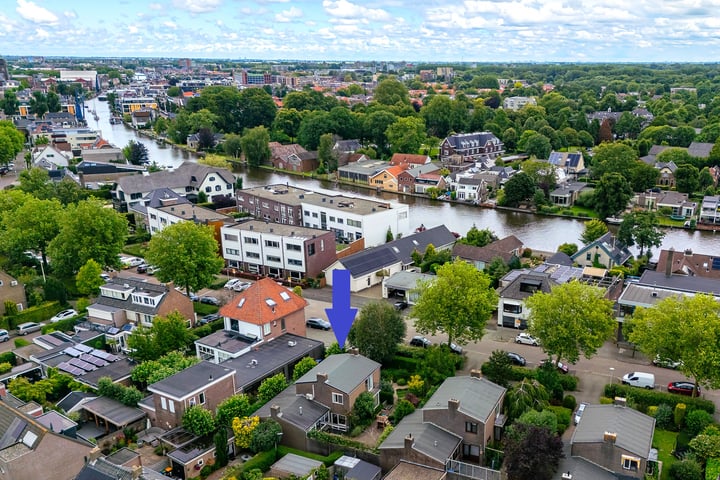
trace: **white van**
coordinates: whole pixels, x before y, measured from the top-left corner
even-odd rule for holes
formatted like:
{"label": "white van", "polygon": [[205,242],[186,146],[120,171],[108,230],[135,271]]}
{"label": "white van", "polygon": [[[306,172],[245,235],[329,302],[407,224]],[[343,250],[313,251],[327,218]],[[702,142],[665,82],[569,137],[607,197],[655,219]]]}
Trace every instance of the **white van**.
{"label": "white van", "polygon": [[622,381],[623,384],[650,389],[654,389],[655,385],[655,378],[654,374],[650,373],[640,372],[632,372],[623,376]]}
{"label": "white van", "polygon": [[36,332],[41,330],[43,325],[39,323],[33,322],[27,322],[17,326],[18,331],[18,335],[24,336],[30,333]]}

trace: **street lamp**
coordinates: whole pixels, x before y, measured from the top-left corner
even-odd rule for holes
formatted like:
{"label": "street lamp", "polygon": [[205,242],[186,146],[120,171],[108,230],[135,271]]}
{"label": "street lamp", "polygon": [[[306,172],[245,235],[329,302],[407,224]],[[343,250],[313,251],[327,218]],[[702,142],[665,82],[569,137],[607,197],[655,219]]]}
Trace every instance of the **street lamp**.
{"label": "street lamp", "polygon": [[611,379],[610,384],[613,384],[614,378],[614,372],[615,368],[613,367],[611,367],[609,368],[610,372],[610,377]]}
{"label": "street lamp", "polygon": [[279,460],[278,459],[278,447],[281,441],[283,434],[283,432],[277,432],[276,436],[275,449],[275,461]]}

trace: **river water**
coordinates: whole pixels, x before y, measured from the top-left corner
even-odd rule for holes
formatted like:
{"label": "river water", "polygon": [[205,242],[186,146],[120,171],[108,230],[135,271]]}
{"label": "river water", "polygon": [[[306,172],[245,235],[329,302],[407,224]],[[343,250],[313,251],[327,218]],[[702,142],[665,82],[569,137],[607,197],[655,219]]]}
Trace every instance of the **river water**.
{"label": "river water", "polygon": [[[537,216],[532,214],[476,207],[471,205],[455,204],[406,195],[383,192],[376,194],[372,191],[356,187],[341,185],[337,187],[332,183],[301,177],[291,176],[255,169],[242,169],[234,173],[242,176],[244,188],[274,184],[288,184],[303,188],[337,192],[369,198],[399,202],[410,206],[410,224],[413,229],[422,224],[429,228],[443,223],[452,231],[463,235],[474,225],[481,229],[490,228],[499,238],[513,234],[532,250],[555,251],[562,243],[574,243],[581,245],[580,237],[584,227],[583,221],[560,217]],[[97,111],[100,120],[93,120],[92,114],[88,114],[88,126],[101,130],[104,138],[122,149],[131,140],[142,142],[147,147],[150,161],[159,165],[175,167],[188,160],[193,161],[196,157],[182,150],[160,145],[148,138],[139,135],[133,130],[122,125],[110,125],[109,120],[110,116],[107,103],[94,99],[87,102],[90,108]],[[689,231],[682,229],[667,229],[661,248],[666,249],[672,247],[680,251],[689,248],[698,253],[720,256],[720,234],[702,231]],[[654,252],[656,257],[660,250],[656,248]]]}

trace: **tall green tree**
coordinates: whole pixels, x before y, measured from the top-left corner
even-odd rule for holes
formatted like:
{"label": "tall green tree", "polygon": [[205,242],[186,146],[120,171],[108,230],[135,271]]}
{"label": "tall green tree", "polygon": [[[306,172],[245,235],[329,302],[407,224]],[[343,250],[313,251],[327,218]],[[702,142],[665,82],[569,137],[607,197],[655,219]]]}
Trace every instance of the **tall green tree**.
{"label": "tall green tree", "polygon": [[504,459],[503,464],[510,480],[549,480],[553,478],[559,466],[561,460],[564,456],[562,439],[548,428],[524,423],[515,423],[508,430],[503,441]]}
{"label": "tall green tree", "polygon": [[47,93],[46,98],[48,111],[52,113],[59,112],[61,111],[62,107],[58,94],[51,91]]}
{"label": "tall green tree", "polygon": [[98,294],[100,286],[104,284],[104,280],[100,276],[102,272],[101,266],[94,259],[89,259],[79,270],[76,279],[76,285],[77,289],[81,294],[85,295]]}
{"label": "tall green tree", "polygon": [[4,232],[0,241],[0,246],[6,251],[17,251],[34,250],[42,256],[44,268],[48,268],[47,259],[48,244],[60,233],[60,223],[63,211],[62,205],[56,200],[42,200],[32,197],[28,197],[25,202],[13,211],[6,211],[2,217],[2,228]]}
{"label": "tall green tree", "polygon": [[657,219],[654,212],[642,211],[628,213],[625,215],[617,233],[617,240],[626,246],[630,246],[637,245],[640,250],[639,255],[642,256],[646,248],[655,247],[659,247],[666,233],[657,227]]}
{"label": "tall green tree", "polygon": [[699,189],[700,183],[700,172],[696,166],[688,164],[684,164],[678,166],[674,174],[675,178],[677,191],[689,194],[693,193]]}
{"label": "tall green tree", "polygon": [[[323,173],[337,170],[337,158],[333,150],[333,146],[335,142],[332,134],[328,133],[322,135],[320,138],[320,142],[318,146],[318,154],[319,170]],[[334,170],[330,169],[334,167]]]}
{"label": "tall green tree", "polygon": [[638,162],[632,171],[629,179],[634,192],[643,192],[656,186],[660,173],[661,172],[652,165],[649,165],[643,162]]}
{"label": "tall green tree", "polygon": [[398,121],[389,126],[386,132],[387,139],[390,144],[392,153],[410,153],[414,154],[418,152],[426,137],[425,130],[425,125],[422,119],[414,117],[404,117],[398,119]]}
{"label": "tall green tree", "polygon": [[601,219],[614,216],[621,212],[626,208],[633,193],[629,183],[621,173],[606,173],[599,180],[594,191],[595,209]]}
{"label": "tall green tree", "polygon": [[474,224],[468,231],[465,237],[458,239],[458,243],[476,246],[479,247],[483,247],[499,239],[493,231],[488,228],[482,229],[478,229],[476,225]]}
{"label": "tall green tree", "polygon": [[140,165],[149,161],[148,151],[146,146],[141,142],[137,142],[131,139],[129,142],[122,150],[124,156],[128,162],[134,165]]}
{"label": "tall green tree", "polygon": [[504,404],[504,408],[509,419],[513,420],[518,418],[526,412],[533,409],[540,411],[548,405],[549,395],[544,386],[534,379],[524,378],[521,382],[515,385],[507,392]]}
{"label": "tall green tree", "polygon": [[434,136],[441,138],[446,137],[452,129],[453,102],[448,95],[436,95],[431,98],[429,102],[422,107],[420,112],[427,126],[428,134]]}
{"label": "tall green tree", "polygon": [[292,142],[297,138],[302,119],[302,113],[296,109],[285,107],[278,111],[273,122],[272,130],[284,133]]}
{"label": "tall green tree", "polygon": [[605,298],[604,289],[576,281],[573,281],[556,286],[548,293],[538,291],[526,300],[527,307],[530,311],[529,318],[529,331],[539,339],[542,348],[549,356],[557,361],[564,360],[575,364],[581,355],[590,358],[611,337],[616,325],[613,310],[613,302]]}
{"label": "tall green tree", "polygon": [[[397,350],[398,344],[402,342],[406,332],[406,325],[401,315],[393,306],[386,302],[371,302],[361,309],[350,330],[348,338],[351,344],[358,348],[361,354],[371,359],[381,363],[393,357]],[[377,334],[382,331],[382,335]]]}
{"label": "tall green tree", "polygon": [[39,199],[50,199],[53,195],[53,186],[49,177],[48,171],[42,168],[36,167],[31,167],[31,168],[21,171],[18,177],[20,185],[19,184],[19,189]]}
{"label": "tall green tree", "polygon": [[2,120],[0,123],[0,164],[6,164],[15,160],[16,156],[22,151],[24,144],[24,137],[22,133],[17,130],[12,122],[7,120]]}
{"label": "tall green tree", "polygon": [[634,313],[630,322],[629,340],[651,359],[658,355],[664,358],[670,358],[682,362],[679,368],[683,374],[695,380],[696,384],[712,388],[720,388],[720,354],[717,347],[720,342],[720,304],[710,295],[698,294],[694,296],[673,296],[663,299],[654,306],[649,308],[638,307]]}
{"label": "tall green tree", "polygon": [[454,262],[445,264],[437,268],[437,278],[420,286],[418,300],[412,311],[415,318],[415,326],[418,332],[434,334],[440,332],[448,335],[448,345],[453,342],[461,345],[482,339],[485,326],[491,316],[497,302],[497,295],[490,285],[491,281],[489,277],[467,262],[457,260]]}
{"label": "tall green tree", "polygon": [[259,401],[266,403],[283,391],[288,386],[286,376],[281,372],[273,376],[267,378],[261,383],[257,393]]}
{"label": "tall green tree", "polygon": [[410,105],[410,101],[408,91],[404,84],[397,80],[392,78],[388,78],[379,83],[374,92],[373,100],[383,105],[388,105],[388,106],[400,104]]}
{"label": "tall green tree", "polygon": [[511,207],[516,207],[523,201],[529,200],[535,194],[536,186],[531,176],[523,172],[519,172],[511,177],[506,183],[503,189],[504,193],[504,205]]}
{"label": "tall green tree", "polygon": [[637,152],[631,147],[622,143],[603,143],[595,148],[593,154],[591,172],[593,177],[598,179],[607,173],[617,173],[622,175],[627,179],[638,163],[638,159]]}
{"label": "tall green tree", "polygon": [[42,119],[48,111],[48,104],[46,95],[40,91],[34,91],[30,99],[30,108],[32,112],[37,118]]}
{"label": "tall green tree", "polygon": [[580,238],[584,244],[588,244],[596,240],[604,235],[608,232],[608,228],[605,222],[601,220],[597,219],[592,219],[584,222],[584,230]]}
{"label": "tall green tree", "polygon": [[62,275],[73,275],[91,258],[103,266],[119,267],[119,259],[118,255],[125,243],[128,233],[127,222],[126,218],[112,209],[108,209],[99,201],[92,199],[82,201],[75,205],[68,205],[60,219],[60,233],[48,244],[48,252],[53,261],[53,267],[56,272]]}
{"label": "tall green tree", "polygon": [[4,97],[1,102],[3,113],[8,116],[11,116],[17,114],[19,110],[19,101],[14,89],[5,90]]}
{"label": "tall green tree", "polygon": [[150,328],[142,327],[135,329],[128,339],[128,345],[133,350],[133,358],[141,362],[157,360],[170,352],[187,350],[193,339],[193,335],[187,328],[188,320],[175,310],[166,316],[157,316],[152,319],[152,324]]}
{"label": "tall green tree", "polygon": [[253,408],[247,395],[240,393],[227,398],[219,404],[216,410],[216,419],[219,426],[228,428],[231,427],[234,418],[243,418],[248,416],[252,413]]}
{"label": "tall green tree", "polygon": [[363,127],[363,136],[373,145],[375,145],[378,155],[382,156],[388,154],[388,141],[386,133],[389,126],[393,124],[397,121],[397,117],[391,112],[383,110],[377,110],[369,114],[364,118]]}
{"label": "tall green tree", "polygon": [[201,406],[195,405],[188,408],[184,413],[182,417],[182,425],[185,430],[199,437],[203,437],[212,434],[216,428],[216,423],[212,413]]}
{"label": "tall green tree", "polygon": [[149,242],[146,258],[148,262],[161,268],[156,275],[163,282],[173,281],[177,285],[182,286],[189,296],[190,291],[197,291],[209,285],[220,271],[224,263],[223,259],[218,255],[218,244],[214,237],[214,231],[212,227],[198,224],[188,221],[184,221],[168,226],[153,236]]}
{"label": "tall green tree", "polygon": [[225,154],[230,157],[237,159],[240,157],[242,150],[241,140],[241,136],[234,134],[228,134],[224,136],[223,147]]}
{"label": "tall green tree", "polygon": [[269,133],[265,127],[259,126],[249,130],[242,136],[241,141],[242,151],[244,152],[246,160],[249,166],[253,167],[257,167],[268,162],[271,154],[269,147]]}

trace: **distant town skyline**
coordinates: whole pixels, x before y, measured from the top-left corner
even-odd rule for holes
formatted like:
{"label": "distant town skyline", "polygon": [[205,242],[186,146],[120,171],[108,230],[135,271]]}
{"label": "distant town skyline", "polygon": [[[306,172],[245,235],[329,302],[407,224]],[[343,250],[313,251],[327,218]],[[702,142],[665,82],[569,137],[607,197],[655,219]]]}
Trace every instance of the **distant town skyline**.
{"label": "distant town skyline", "polygon": [[225,59],[450,62],[720,62],[720,0],[635,1],[615,0],[472,0],[441,2],[437,0],[306,0],[189,0],[93,2],[85,1],[11,0],[0,13],[0,55],[98,57],[156,57]]}

